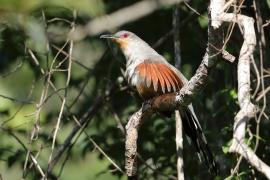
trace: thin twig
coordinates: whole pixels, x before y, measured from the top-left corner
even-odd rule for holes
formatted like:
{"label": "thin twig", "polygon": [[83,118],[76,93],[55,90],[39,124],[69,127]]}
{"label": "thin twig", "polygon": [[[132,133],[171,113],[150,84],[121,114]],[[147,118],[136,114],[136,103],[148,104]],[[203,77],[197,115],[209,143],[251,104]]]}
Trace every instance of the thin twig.
{"label": "thin twig", "polygon": [[[15,134],[11,131],[7,129],[0,127],[1,129],[2,130],[6,132],[14,138],[23,148],[28,155],[28,149],[24,144],[22,140],[20,140],[20,138]],[[41,167],[38,163],[35,157],[34,157],[32,153],[29,154],[30,159],[40,174],[44,179],[45,175]]]}
{"label": "thin twig", "polygon": [[103,100],[110,96],[112,92],[116,89],[116,86],[112,86],[109,90],[104,90],[107,92],[103,94],[102,94],[96,98],[93,102],[91,107],[84,113],[78,121],[80,123],[76,123],[73,128],[71,132],[69,134],[65,139],[64,143],[58,148],[56,152],[52,158],[51,162],[48,166],[46,174],[50,174],[54,167],[60,159],[65,151],[69,148],[72,143],[72,139],[73,140],[75,135],[80,131],[82,127],[87,127],[87,126],[91,121],[94,115],[98,112],[98,108],[106,101]]}
{"label": "thin twig", "polygon": [[[177,172],[178,180],[184,180],[184,171],[183,152],[183,134],[182,121],[181,116],[179,110],[176,110],[175,113],[175,120],[176,132],[176,136],[175,140],[176,140],[177,168]],[[179,22],[180,20],[180,11],[178,5],[175,5],[174,9],[173,10],[173,23],[172,21],[174,32],[174,47],[175,63],[175,67],[178,69],[180,69],[181,65],[181,60],[180,41],[180,36],[179,38],[180,32]]]}
{"label": "thin twig", "polygon": [[[54,130],[53,139],[51,150],[51,154],[50,155],[48,164],[50,164],[52,159],[52,156],[54,151],[55,143],[58,131],[60,127],[61,120],[63,115],[64,108],[66,103],[66,99],[68,94],[68,89],[70,81],[71,73],[72,63],[72,59],[73,47],[74,43],[72,39],[71,41],[70,39],[69,44],[68,68],[66,81],[65,88],[65,93],[61,106],[58,117],[56,125]],[[77,14],[76,10],[74,10],[73,13],[73,21],[71,25],[71,29],[70,32],[73,32],[75,29],[75,22]]]}
{"label": "thin twig", "polygon": [[240,51],[238,66],[238,101],[240,106],[240,110],[235,117],[234,124],[233,139],[232,144],[229,149],[229,152],[236,153],[241,155],[255,168],[262,173],[270,180],[270,167],[261,160],[249,146],[245,143],[246,125],[249,119],[255,116],[257,110],[256,106],[251,103],[250,96],[250,59],[253,54],[254,49],[256,44],[256,36],[254,26],[254,20],[250,17],[240,14],[226,13],[222,11],[226,0],[211,0],[211,6],[212,10],[214,10],[212,18],[215,20],[213,24],[215,28],[219,28],[223,22],[236,22],[243,30],[242,32],[244,41]]}
{"label": "thin twig", "polygon": [[22,100],[17,99],[3,95],[0,94],[0,97],[6,99],[7,99],[14,102],[22,104],[34,104],[35,102],[34,101]]}
{"label": "thin twig", "polygon": [[[257,29],[259,33],[259,43],[260,61],[260,67],[261,77],[263,77],[264,60],[265,56],[266,43],[264,31],[262,23],[262,18],[261,11],[260,7],[257,7],[260,3],[253,0],[253,6],[254,6],[257,23]],[[257,119],[256,120],[257,125],[256,128],[256,140],[254,150],[255,153],[259,145],[259,138],[257,138],[261,135],[259,135],[260,131],[260,123],[262,119],[264,112],[266,108],[266,96],[267,91],[266,91],[265,86],[264,78],[261,78],[261,88],[262,92],[266,92],[261,94],[260,96],[263,97],[263,105],[261,109]],[[261,98],[256,98],[256,100],[259,99]]]}

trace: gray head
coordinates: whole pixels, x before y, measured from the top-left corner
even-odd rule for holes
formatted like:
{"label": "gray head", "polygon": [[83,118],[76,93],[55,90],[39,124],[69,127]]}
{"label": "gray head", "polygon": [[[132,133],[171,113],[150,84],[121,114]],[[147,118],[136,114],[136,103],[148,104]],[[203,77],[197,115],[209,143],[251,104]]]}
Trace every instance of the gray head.
{"label": "gray head", "polygon": [[133,33],[129,31],[123,30],[121,30],[114,34],[101,35],[100,38],[105,38],[110,39],[118,43],[119,44],[121,49],[125,49],[128,46],[134,43],[135,42],[142,42],[142,41],[138,36]]}
{"label": "gray head", "polygon": [[103,35],[99,38],[107,38],[112,40],[116,42],[120,47],[127,60],[127,65],[131,63],[138,63],[146,59],[154,59],[158,57],[160,58],[160,55],[153,49],[144,41],[132,32],[123,30],[111,35]]}

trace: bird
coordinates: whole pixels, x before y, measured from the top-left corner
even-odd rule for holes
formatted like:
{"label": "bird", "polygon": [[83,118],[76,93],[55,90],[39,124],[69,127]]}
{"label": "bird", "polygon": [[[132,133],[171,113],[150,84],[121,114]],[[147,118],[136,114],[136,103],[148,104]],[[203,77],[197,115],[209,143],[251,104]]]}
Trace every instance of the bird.
{"label": "bird", "polygon": [[[125,77],[129,85],[134,86],[144,101],[148,100],[167,93],[171,93],[179,91],[188,81],[182,73],[172,65],[161,55],[157,52],[147,43],[134,33],[122,29],[114,34],[105,34],[100,36],[100,38],[112,40],[114,42],[116,42],[124,55],[126,60],[126,66]],[[180,110],[184,131],[193,143],[200,158],[203,157],[204,162],[212,173],[217,174],[218,170],[214,157],[207,143],[206,139],[192,105],[191,104],[183,110]]]}

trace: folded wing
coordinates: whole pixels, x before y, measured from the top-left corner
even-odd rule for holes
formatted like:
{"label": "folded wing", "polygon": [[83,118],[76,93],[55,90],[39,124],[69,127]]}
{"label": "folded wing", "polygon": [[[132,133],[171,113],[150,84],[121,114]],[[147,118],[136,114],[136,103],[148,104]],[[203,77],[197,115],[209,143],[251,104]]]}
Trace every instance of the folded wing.
{"label": "folded wing", "polygon": [[182,80],[180,78],[168,65],[160,63],[145,63],[145,62],[140,64],[136,67],[136,71],[139,77],[140,81],[140,86],[145,86],[148,88],[153,88],[154,91],[157,92],[161,91],[163,93],[174,92],[182,88],[183,84]]}

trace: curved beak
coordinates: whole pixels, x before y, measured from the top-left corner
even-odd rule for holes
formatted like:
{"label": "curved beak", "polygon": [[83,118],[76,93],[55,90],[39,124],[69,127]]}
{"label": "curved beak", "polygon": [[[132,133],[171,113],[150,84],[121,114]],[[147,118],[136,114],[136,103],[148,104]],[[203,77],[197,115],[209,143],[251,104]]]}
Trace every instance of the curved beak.
{"label": "curved beak", "polygon": [[105,39],[115,39],[119,38],[114,35],[106,34],[105,35],[101,35],[100,38]]}

